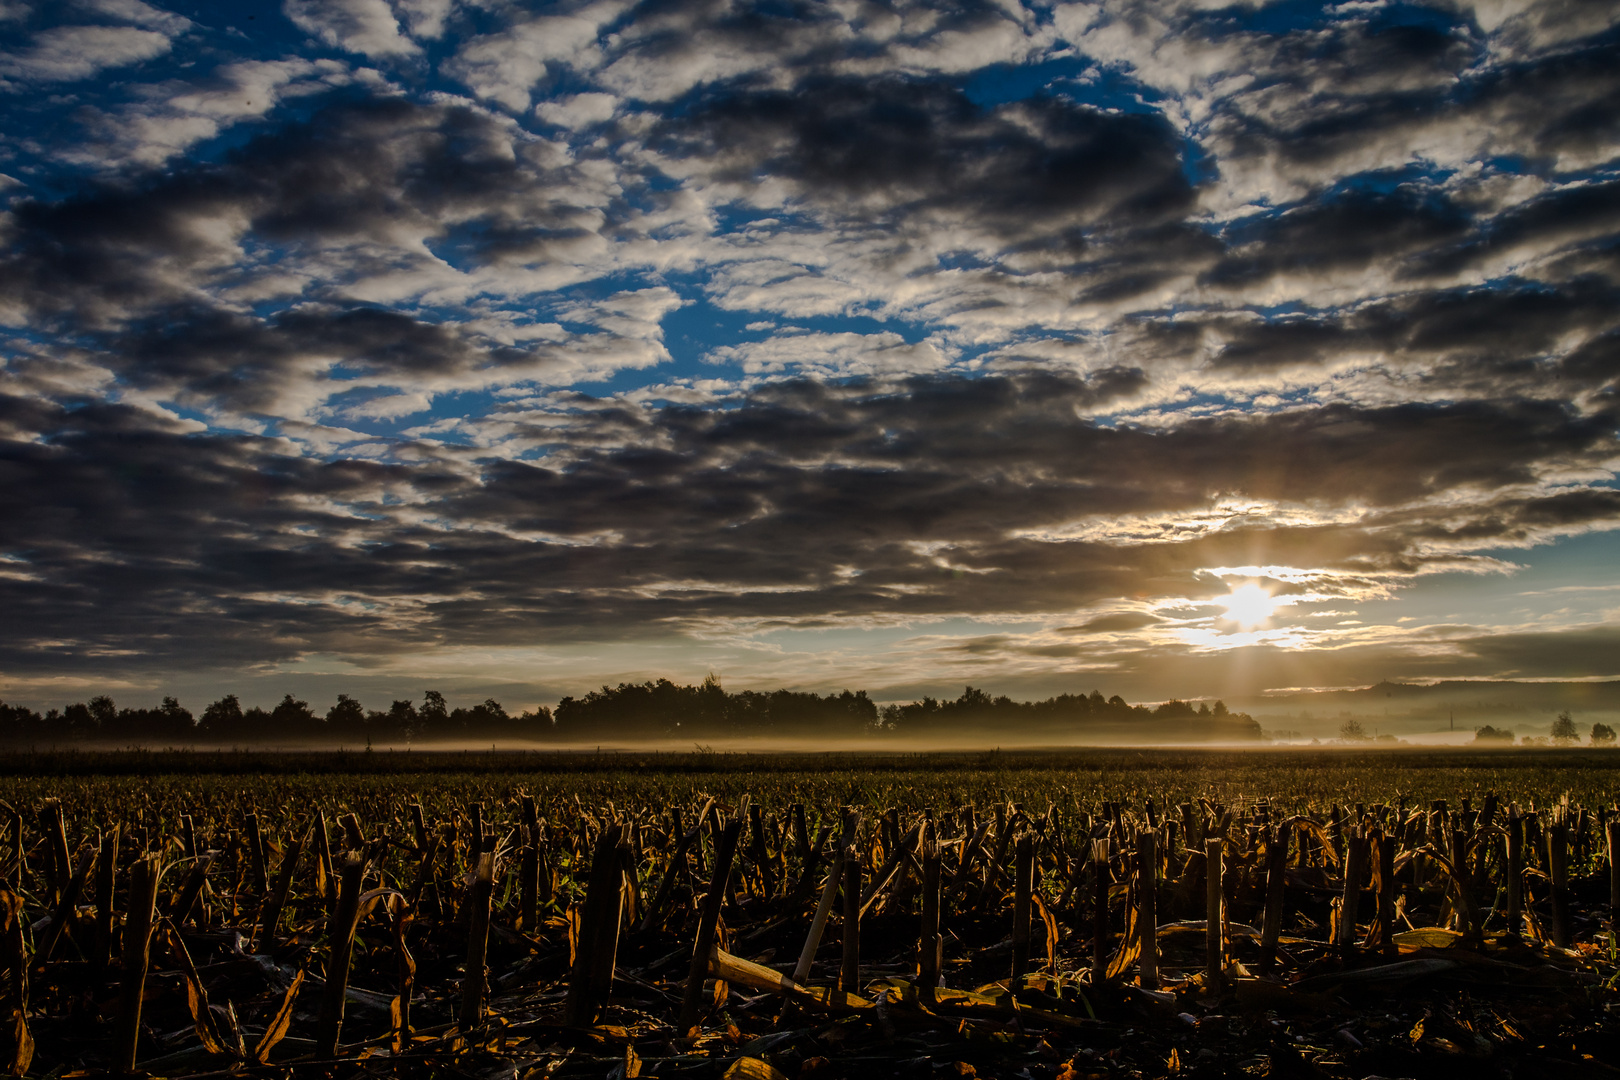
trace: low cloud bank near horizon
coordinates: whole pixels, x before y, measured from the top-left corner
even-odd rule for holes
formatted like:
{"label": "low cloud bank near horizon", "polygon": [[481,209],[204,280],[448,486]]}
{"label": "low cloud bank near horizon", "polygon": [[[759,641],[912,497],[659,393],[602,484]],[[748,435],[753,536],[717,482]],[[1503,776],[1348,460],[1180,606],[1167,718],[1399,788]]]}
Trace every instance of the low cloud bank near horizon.
{"label": "low cloud bank near horizon", "polygon": [[[425,689],[515,687],[529,705],[626,679],[721,672],[734,687],[862,688],[887,701],[981,685],[1018,697],[1097,690],[1139,701],[1410,679],[1620,678],[1620,439],[1620,34],[1613,11],[1582,3],[1205,7],[1175,2],[762,7],[737,0],[551,7],[291,0],[210,22],[146,5],[10,5],[0,26],[0,102],[15,138],[0,166],[0,466],[8,512],[0,518],[0,696],[32,703],[240,688],[404,698]],[[1269,598],[1257,614],[1232,606],[1245,584]]]}

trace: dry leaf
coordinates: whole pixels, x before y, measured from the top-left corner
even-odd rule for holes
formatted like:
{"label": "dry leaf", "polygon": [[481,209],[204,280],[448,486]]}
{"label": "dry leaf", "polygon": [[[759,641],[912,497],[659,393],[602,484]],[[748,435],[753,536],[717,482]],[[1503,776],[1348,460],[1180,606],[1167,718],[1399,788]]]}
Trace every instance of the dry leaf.
{"label": "dry leaf", "polygon": [[296,974],[284,997],[280,1008],[254,1049],[253,1057],[261,1065],[268,1063],[268,1056],[273,1047],[286,1036],[293,1017],[295,1001],[304,979],[304,972],[301,968]]}
{"label": "dry leaf", "polygon": [[1392,939],[1395,944],[1406,947],[1442,949],[1452,947],[1465,936],[1461,933],[1437,927],[1429,927],[1405,932],[1393,935]]}
{"label": "dry leaf", "polygon": [[206,1049],[211,1053],[222,1054],[230,1052],[216,1028],[205,989],[182,938],[172,923],[164,919],[168,946],[184,978],[188,1009],[193,1019],[196,1033]]}
{"label": "dry leaf", "polygon": [[12,1059],[7,1069],[11,1076],[21,1077],[26,1074],[32,1061],[34,1049],[34,1043],[22,1010],[13,1008],[11,1021],[13,1052]]}
{"label": "dry leaf", "polygon": [[723,1080],[787,1080],[784,1074],[761,1059],[744,1057],[733,1063],[723,1076]]}

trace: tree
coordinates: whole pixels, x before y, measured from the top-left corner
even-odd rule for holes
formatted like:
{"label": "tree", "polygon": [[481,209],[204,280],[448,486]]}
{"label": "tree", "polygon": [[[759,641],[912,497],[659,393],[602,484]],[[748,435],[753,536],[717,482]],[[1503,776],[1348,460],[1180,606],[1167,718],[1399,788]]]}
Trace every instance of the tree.
{"label": "tree", "polygon": [[243,711],[241,724],[245,739],[257,737],[272,730],[272,714],[261,706],[252,706]]}
{"label": "tree", "polygon": [[365,711],[360,703],[349,695],[340,693],[335,704],[326,712],[325,719],[328,732],[336,738],[359,737],[365,734],[367,719]]}
{"label": "tree", "polygon": [[1476,729],[1474,743],[1479,744],[1499,744],[1512,745],[1515,737],[1512,728],[1497,728],[1486,725]]}
{"label": "tree", "polygon": [[1340,738],[1346,741],[1365,741],[1370,738],[1365,731],[1364,727],[1358,720],[1348,719],[1340,725]]}
{"label": "tree", "polygon": [[91,716],[98,727],[103,731],[112,731],[117,718],[117,710],[112,699],[104,694],[91,699],[88,706]]}
{"label": "tree", "polygon": [[[88,706],[83,703],[76,703],[68,706],[57,718],[60,726],[48,723],[47,728],[56,728],[51,734],[64,734],[73,739],[90,739],[102,734],[100,727]],[[47,716],[47,720],[57,713],[54,709]],[[110,736],[114,732],[108,731],[104,733]]]}
{"label": "tree", "polygon": [[8,705],[0,701],[0,741],[11,742],[19,742],[36,738],[44,732],[44,716],[24,706]]}
{"label": "tree", "polygon": [[296,700],[289,692],[268,716],[269,725],[250,733],[254,735],[281,738],[294,738],[307,737],[321,733],[321,721],[311,710],[307,702]]}
{"label": "tree", "polygon": [[1617,734],[1613,727],[1600,722],[1594,724],[1591,731],[1591,741],[1594,746],[1607,746],[1612,745],[1616,742]]}
{"label": "tree", "polygon": [[200,725],[204,734],[213,739],[235,738],[243,733],[244,712],[236,695],[229,694],[205,707]]}
{"label": "tree", "polygon": [[1570,745],[1579,742],[1579,732],[1571,715],[1567,710],[1559,713],[1552,726],[1550,737],[1555,745]]}
{"label": "tree", "polygon": [[162,703],[158,711],[162,718],[162,727],[169,736],[177,738],[189,738],[195,734],[196,728],[195,718],[191,712],[180,705],[177,699],[171,696],[167,696],[162,699]]}
{"label": "tree", "polygon": [[514,737],[541,740],[551,738],[553,733],[553,717],[550,709],[542,705],[538,705],[532,710],[526,711],[513,718],[509,734]]}
{"label": "tree", "polygon": [[449,709],[443,694],[435,690],[425,691],[423,705],[417,710],[418,726],[415,735],[419,738],[446,737],[449,733]]}
{"label": "tree", "polygon": [[407,699],[393,701],[387,713],[373,712],[368,715],[368,738],[374,738],[386,742],[406,742],[414,735],[419,725],[419,715],[413,703]]}
{"label": "tree", "polygon": [[493,699],[487,699],[483,703],[467,708],[457,708],[450,715],[450,726],[461,734],[480,737],[503,731],[509,723],[510,718],[501,704]]}

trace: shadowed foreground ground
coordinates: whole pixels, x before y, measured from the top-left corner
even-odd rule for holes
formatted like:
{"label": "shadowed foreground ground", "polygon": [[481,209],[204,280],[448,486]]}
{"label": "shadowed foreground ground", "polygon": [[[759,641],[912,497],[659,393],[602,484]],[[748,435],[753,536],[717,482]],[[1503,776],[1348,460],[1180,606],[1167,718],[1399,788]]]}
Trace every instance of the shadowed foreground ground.
{"label": "shadowed foreground ground", "polygon": [[[1611,1076],[1620,1059],[1607,834],[1619,755],[1600,753],[1088,751],[959,755],[158,754],[10,756],[0,822],[0,1061],[31,1076],[135,1068],[149,1075],[580,1077],[1103,1076]],[[799,985],[784,981],[798,964],[823,894],[829,915]],[[1212,894],[1217,914],[1218,988],[1210,979]]]}

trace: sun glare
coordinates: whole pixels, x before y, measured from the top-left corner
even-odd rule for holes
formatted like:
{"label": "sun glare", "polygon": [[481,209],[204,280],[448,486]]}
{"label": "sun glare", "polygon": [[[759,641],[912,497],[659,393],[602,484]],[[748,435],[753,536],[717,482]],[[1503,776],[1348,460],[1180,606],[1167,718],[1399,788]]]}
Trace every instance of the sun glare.
{"label": "sun glare", "polygon": [[1257,584],[1247,584],[1236,588],[1228,595],[1217,600],[1225,609],[1225,618],[1247,629],[1264,624],[1275,612],[1278,603],[1271,594]]}

